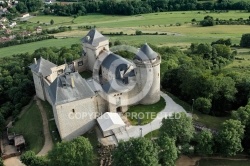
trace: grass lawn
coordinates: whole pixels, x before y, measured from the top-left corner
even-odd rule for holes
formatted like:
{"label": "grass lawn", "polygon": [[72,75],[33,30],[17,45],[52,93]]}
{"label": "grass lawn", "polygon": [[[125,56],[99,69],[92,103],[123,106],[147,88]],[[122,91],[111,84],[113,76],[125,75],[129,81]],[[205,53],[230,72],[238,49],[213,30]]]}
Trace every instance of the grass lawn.
{"label": "grass lawn", "polygon": [[143,137],[148,138],[150,138],[148,139],[154,138],[159,136],[159,129],[158,129],[156,130],[155,130],[151,132],[150,132]]}
{"label": "grass lawn", "polygon": [[[129,113],[133,116],[128,116],[128,118],[133,126],[138,124],[138,118],[143,118],[141,119],[140,120],[140,124],[143,125],[150,123],[157,114],[158,113],[164,109],[166,105],[164,98],[161,97],[159,102],[156,103],[151,105],[137,105],[129,107],[128,112]],[[153,113],[153,116],[150,116],[150,113]],[[134,117],[132,113],[136,114],[135,115]]]}
{"label": "grass lawn", "polygon": [[64,46],[68,47],[76,43],[80,43],[80,38],[67,38],[63,39],[52,39],[35,42],[19,45],[12,46],[3,48],[0,48],[0,57],[4,57],[13,55],[14,54],[25,53],[27,52],[32,53],[37,49],[43,47],[60,47]]}
{"label": "grass lawn", "polygon": [[99,166],[98,151],[98,144],[99,144],[95,129],[92,129],[92,130],[84,134],[83,137],[88,138],[90,142],[93,147],[94,153],[94,161],[93,166]]}
{"label": "grass lawn", "polygon": [[47,101],[42,101],[41,99],[41,102],[46,112],[49,123],[49,130],[54,144],[57,144],[55,143],[61,142],[61,140],[56,124],[54,118],[53,110],[51,106]]}
{"label": "grass lawn", "polygon": [[233,160],[217,159],[202,159],[200,160],[199,160],[197,165],[202,166],[249,166],[250,164],[250,160],[239,160],[235,161]]}
{"label": "grass lawn", "polygon": [[38,107],[35,102],[36,101],[32,101],[31,107],[27,109],[24,113],[19,120],[14,123],[14,127],[10,130],[18,134],[23,134],[27,144],[27,150],[31,150],[37,153],[42,149],[44,143],[43,126],[42,119],[39,108]]}
{"label": "grass lawn", "polygon": [[[230,118],[231,117],[217,117],[201,113],[201,112],[194,110],[193,113],[193,117],[195,122],[200,123],[210,128],[217,129],[219,129],[222,123],[226,120]],[[175,102],[183,107],[187,112],[191,113],[192,111],[192,106],[187,103],[181,100],[175,96],[167,92],[167,93]]]}
{"label": "grass lawn", "polygon": [[84,78],[87,79],[92,77],[92,72],[88,71],[84,71],[79,74]]}

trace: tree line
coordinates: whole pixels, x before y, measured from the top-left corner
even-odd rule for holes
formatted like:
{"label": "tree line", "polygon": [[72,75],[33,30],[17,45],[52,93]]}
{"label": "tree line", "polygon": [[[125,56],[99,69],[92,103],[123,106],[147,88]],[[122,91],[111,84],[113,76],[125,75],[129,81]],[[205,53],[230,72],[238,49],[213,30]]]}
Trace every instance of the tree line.
{"label": "tree line", "polygon": [[[235,19],[236,20],[231,19],[227,20],[223,20],[218,18],[215,19],[211,16],[205,16],[203,20],[198,23],[202,26],[207,26],[222,25],[250,25],[250,15],[249,18],[244,20],[243,18]],[[192,23],[198,22],[194,19],[192,19]]]}
{"label": "tree line", "polygon": [[[228,0],[224,0],[212,1],[201,3],[196,0],[135,0],[137,1],[129,0],[104,0],[94,1],[82,0],[77,3],[60,5],[60,3],[50,5],[46,5],[44,10],[44,14],[50,14],[64,16],[69,16],[76,15],[74,16],[84,15],[88,13],[100,13],[107,14],[128,15],[132,15],[148,13],[156,12],[175,11],[203,10],[250,10],[250,2],[246,1],[232,2]],[[22,12],[21,9],[17,11]]]}
{"label": "tree line", "polygon": [[[250,152],[248,141],[249,141],[250,104],[245,107],[241,107],[238,111],[233,113],[232,119],[226,120],[222,125],[219,131],[213,134],[210,129],[205,129],[196,133],[190,116],[189,118],[183,111],[177,120],[175,114],[170,117],[163,119],[161,127],[159,129],[158,135],[155,139],[151,139],[142,137],[136,138],[132,138],[126,142],[122,141],[119,141],[118,145],[112,152],[112,165],[117,166],[156,166],[160,165],[169,166],[174,166],[176,161],[181,154],[189,155],[208,156],[214,155],[233,156],[245,150],[245,152]],[[83,137],[78,137],[73,140],[68,142],[63,142],[56,144],[46,157],[41,157],[35,156],[34,152],[30,151],[25,152],[21,157],[21,161],[28,166],[54,166],[58,165],[65,166],[77,166],[79,165],[92,166],[94,157],[94,149],[98,147],[93,147],[88,139]]]}

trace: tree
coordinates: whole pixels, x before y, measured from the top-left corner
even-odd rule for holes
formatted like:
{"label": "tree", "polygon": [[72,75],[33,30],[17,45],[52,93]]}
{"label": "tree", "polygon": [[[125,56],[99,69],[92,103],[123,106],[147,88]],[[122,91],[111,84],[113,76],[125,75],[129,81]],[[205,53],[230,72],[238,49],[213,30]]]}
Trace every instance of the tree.
{"label": "tree", "polygon": [[112,154],[113,160],[113,164],[118,166],[135,166],[133,165],[140,166],[157,166],[158,164],[158,154],[157,149],[153,142],[147,139],[142,137],[143,138],[133,138],[126,142],[122,141],[118,143],[118,147],[113,151],[113,156]]}
{"label": "tree", "polygon": [[164,136],[159,138],[158,143],[160,149],[159,154],[159,159],[161,164],[165,166],[174,166],[175,164],[175,162],[178,157],[178,151],[175,144],[175,140],[166,136]]}
{"label": "tree", "polygon": [[197,143],[196,147],[195,145],[195,150],[197,154],[202,155],[211,155],[213,152],[213,147],[214,143],[213,141],[213,137],[212,133],[208,130],[205,130],[201,131],[202,132],[196,134],[196,136],[195,140]]}
{"label": "tree", "polygon": [[248,47],[249,49],[250,45],[250,33],[246,34],[243,34],[241,38],[240,45],[242,47]]}
{"label": "tree", "polygon": [[245,150],[249,151],[250,154],[250,144],[249,146],[250,138],[250,105],[249,103],[244,107],[240,107],[237,111],[233,111],[232,116],[233,119],[241,121],[242,124],[245,125],[245,129],[244,138],[242,144]]}
{"label": "tree", "polygon": [[93,156],[93,148],[88,139],[83,137],[78,137],[68,142],[63,142],[56,144],[56,146],[50,151],[48,155],[48,159],[50,160],[49,165],[52,166],[56,166],[60,165],[61,166],[77,166],[81,165],[88,166],[92,166]]}
{"label": "tree", "polygon": [[215,48],[217,52],[217,55],[227,59],[233,59],[231,52],[231,48],[230,47],[223,44],[215,44],[214,43],[213,48]]}
{"label": "tree", "polygon": [[0,156],[0,166],[4,166],[2,158]]}
{"label": "tree", "polygon": [[54,24],[54,20],[52,19],[51,18],[50,24],[53,25]]}
{"label": "tree", "polygon": [[[4,130],[5,124],[5,120],[1,112],[0,113],[0,136],[3,130]],[[0,109],[0,111],[1,111],[1,110]]]}
{"label": "tree", "polygon": [[227,156],[231,156],[236,155],[236,153],[244,151],[243,150],[241,143],[242,138],[243,140],[244,131],[244,127],[241,123],[240,121],[231,119],[226,121],[222,124],[222,129],[221,129],[216,137],[216,142],[218,146],[218,151],[223,155]]}
{"label": "tree", "polygon": [[23,155],[22,153],[20,160],[21,158],[22,163],[23,163],[27,166],[48,166],[48,160],[47,160],[43,157],[36,156],[34,152],[32,151],[26,151]]}
{"label": "tree", "polygon": [[163,136],[165,135],[176,140],[178,144],[179,143],[185,143],[190,141],[193,136],[194,132],[194,128],[192,123],[192,119],[189,117],[187,117],[186,113],[182,112],[177,114],[175,112],[171,117],[165,118],[162,121],[162,125],[159,130],[161,136]]}
{"label": "tree", "polygon": [[213,21],[213,17],[209,16],[205,16],[204,19],[199,23],[203,26],[214,26],[215,24],[214,19]]}
{"label": "tree", "polygon": [[28,8],[27,7],[24,3],[25,2],[20,2],[22,1],[18,2],[18,4],[16,6],[16,10],[20,12],[20,13],[24,13],[28,12]]}
{"label": "tree", "polygon": [[194,103],[194,108],[199,111],[204,113],[207,114],[209,113],[212,106],[211,101],[211,99],[200,97],[196,99]]}

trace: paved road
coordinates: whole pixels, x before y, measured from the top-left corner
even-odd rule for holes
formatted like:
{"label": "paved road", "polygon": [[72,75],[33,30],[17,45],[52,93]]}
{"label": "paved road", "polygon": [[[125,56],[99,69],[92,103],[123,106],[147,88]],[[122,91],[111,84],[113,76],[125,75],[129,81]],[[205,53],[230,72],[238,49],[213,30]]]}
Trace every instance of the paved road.
{"label": "paved road", "polygon": [[43,147],[39,153],[36,155],[41,156],[43,156],[47,154],[49,150],[50,152],[51,148],[52,150],[53,144],[50,132],[49,131],[48,121],[47,117],[46,112],[43,107],[41,103],[40,99],[36,98],[36,103],[39,108],[40,111],[42,116],[43,124],[43,129],[45,140],[44,146]]}
{"label": "paved road", "polygon": [[116,137],[119,141],[121,140],[125,140],[125,141],[132,137],[136,138],[139,137],[144,136],[150,132],[152,131],[160,128],[162,119],[172,115],[174,113],[186,112],[183,108],[183,107],[174,102],[168,95],[162,92],[161,91],[161,96],[165,99],[166,103],[166,105],[164,109],[160,112],[159,112],[154,120],[150,123],[146,125],[140,126],[130,126],[121,132],[117,134],[116,133]]}

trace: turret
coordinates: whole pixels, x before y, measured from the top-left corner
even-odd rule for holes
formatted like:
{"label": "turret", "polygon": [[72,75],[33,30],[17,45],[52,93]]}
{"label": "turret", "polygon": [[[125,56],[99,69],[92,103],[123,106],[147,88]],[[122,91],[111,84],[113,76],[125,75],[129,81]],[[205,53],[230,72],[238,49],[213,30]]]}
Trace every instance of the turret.
{"label": "turret", "polygon": [[105,37],[95,29],[91,29],[86,36],[82,38],[83,48],[83,56],[87,56],[88,62],[88,69],[92,71],[96,60],[98,56],[99,56],[103,49],[104,50],[109,50],[109,42],[108,38]]}
{"label": "turret", "polygon": [[136,73],[135,71],[136,77],[138,90],[140,99],[141,99],[139,103],[147,105],[148,104],[152,104],[158,102],[160,99],[160,67],[161,59],[160,55],[159,55],[151,49],[149,45],[146,42],[139,50],[134,59],[134,63],[136,64]]}

